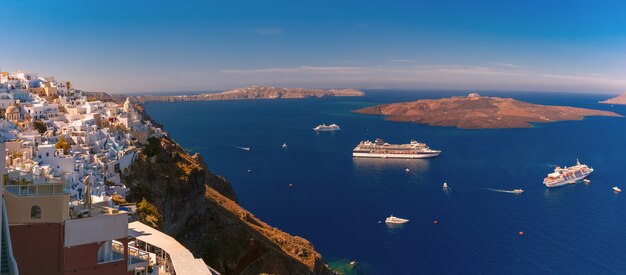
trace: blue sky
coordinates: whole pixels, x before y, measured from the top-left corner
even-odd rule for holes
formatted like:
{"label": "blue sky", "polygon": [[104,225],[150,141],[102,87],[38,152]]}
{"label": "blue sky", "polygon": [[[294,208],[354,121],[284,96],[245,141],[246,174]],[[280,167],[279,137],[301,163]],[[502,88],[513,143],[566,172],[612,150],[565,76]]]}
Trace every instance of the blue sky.
{"label": "blue sky", "polygon": [[153,91],[219,90],[255,84],[284,86],[332,88],[336,87],[429,89],[562,91],[620,93],[626,89],[626,1],[448,1],[158,1],[20,1],[0,0],[2,15],[0,19],[0,66],[7,71],[24,70],[71,80],[76,86],[87,90],[126,93]]}

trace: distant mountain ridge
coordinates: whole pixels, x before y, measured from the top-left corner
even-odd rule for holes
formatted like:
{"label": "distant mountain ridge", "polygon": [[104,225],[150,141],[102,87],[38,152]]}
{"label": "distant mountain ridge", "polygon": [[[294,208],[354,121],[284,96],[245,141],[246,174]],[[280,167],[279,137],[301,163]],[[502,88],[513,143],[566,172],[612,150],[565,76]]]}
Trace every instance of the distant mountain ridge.
{"label": "distant mountain ridge", "polygon": [[188,101],[203,101],[226,100],[241,100],[264,99],[279,99],[320,97],[359,96],[363,96],[365,92],[355,89],[331,89],[327,90],[321,89],[295,88],[288,88],[264,86],[256,86],[234,89],[219,93],[206,93],[191,95],[153,95],[131,96],[132,100],[139,103],[150,102],[165,102]]}
{"label": "distant mountain ridge", "polygon": [[600,103],[607,104],[611,104],[626,105],[626,92],[615,97],[602,101],[600,101]]}
{"label": "distant mountain ridge", "polygon": [[457,127],[467,129],[504,128],[525,128],[532,127],[531,123],[540,122],[549,122],[571,120],[580,120],[587,116],[604,116],[621,117],[621,115],[613,112],[563,106],[551,106],[528,103],[509,98],[489,97],[472,94],[468,96],[461,96],[432,100],[419,100],[411,102],[405,102],[379,105],[356,110],[355,113],[382,115],[392,121],[410,122],[435,126]]}

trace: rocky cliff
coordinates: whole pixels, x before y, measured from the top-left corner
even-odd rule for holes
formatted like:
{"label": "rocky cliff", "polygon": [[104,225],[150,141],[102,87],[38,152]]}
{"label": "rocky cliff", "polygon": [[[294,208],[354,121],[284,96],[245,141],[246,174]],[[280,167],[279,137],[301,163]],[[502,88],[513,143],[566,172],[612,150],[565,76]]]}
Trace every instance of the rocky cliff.
{"label": "rocky cliff", "polygon": [[132,166],[125,180],[131,188],[127,200],[139,202],[140,219],[156,227],[175,238],[196,255],[202,257],[207,264],[224,274],[257,274],[261,273],[282,274],[334,274],[322,261],[322,257],[306,239],[290,235],[263,222],[237,204],[235,195],[229,183],[224,179],[210,172],[198,154],[190,155],[169,138],[151,139],[145,150],[139,156]]}
{"label": "rocky cliff", "polygon": [[365,95],[362,91],[353,89],[333,89],[329,90],[317,89],[295,88],[287,88],[260,86],[251,86],[249,87],[236,89],[218,93],[207,93],[191,95],[151,95],[137,96],[133,97],[133,101],[141,103],[146,102],[162,102],[185,101],[202,101],[225,100],[240,100],[263,99],[299,98],[342,96],[361,96]]}
{"label": "rocky cliff", "polygon": [[356,110],[357,113],[383,115],[389,120],[396,121],[410,122],[435,126],[449,126],[467,129],[502,128],[524,128],[531,127],[534,122],[549,122],[571,120],[580,120],[587,116],[604,116],[621,117],[621,115],[613,112],[563,106],[552,106],[527,103],[510,98],[488,97],[473,94],[467,97],[461,96],[432,100],[419,100],[411,102],[405,102],[379,105]]}

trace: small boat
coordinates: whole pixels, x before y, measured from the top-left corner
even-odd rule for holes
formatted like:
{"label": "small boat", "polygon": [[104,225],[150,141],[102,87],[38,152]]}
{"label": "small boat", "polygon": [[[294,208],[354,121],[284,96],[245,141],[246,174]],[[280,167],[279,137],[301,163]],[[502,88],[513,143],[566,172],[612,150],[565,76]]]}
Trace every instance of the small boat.
{"label": "small boat", "polygon": [[411,170],[408,168],[405,169],[406,172],[410,172]]}
{"label": "small boat", "polygon": [[621,189],[617,187],[612,187],[612,188],[614,191],[619,193],[620,191],[621,193]]}
{"label": "small boat", "polygon": [[253,171],[250,169],[248,169],[247,172],[250,173]]}
{"label": "small boat", "polygon": [[289,183],[288,186],[289,188],[293,188],[294,186],[294,184],[293,183]]}
{"label": "small boat", "polygon": [[515,189],[514,188],[513,193],[518,194],[520,194],[524,192],[524,190],[522,189]]}
{"label": "small boat", "polygon": [[283,143],[282,148],[287,148],[288,147],[286,143]]}
{"label": "small boat", "polygon": [[352,261],[348,264],[353,268],[357,265],[357,262],[356,261]]}
{"label": "small boat", "polygon": [[449,188],[446,182],[444,182],[443,185],[443,189],[448,189]]}
{"label": "small boat", "polygon": [[584,179],[583,182],[586,184],[588,184],[592,181],[588,179]]}
{"label": "small boat", "polygon": [[395,217],[392,215],[388,217],[387,217],[385,221],[385,223],[390,224],[403,224],[409,222],[409,220],[408,219],[398,218],[400,217]]}

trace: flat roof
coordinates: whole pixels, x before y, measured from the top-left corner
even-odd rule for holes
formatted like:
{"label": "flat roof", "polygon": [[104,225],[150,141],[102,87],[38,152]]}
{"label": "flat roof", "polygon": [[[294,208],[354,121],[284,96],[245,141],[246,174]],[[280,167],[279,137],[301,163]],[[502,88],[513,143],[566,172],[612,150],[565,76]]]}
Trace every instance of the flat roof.
{"label": "flat roof", "polygon": [[128,235],[137,239],[165,250],[169,255],[173,264],[176,274],[212,274],[208,267],[203,261],[196,259],[190,251],[172,237],[157,230],[138,221],[136,221],[128,224]]}

